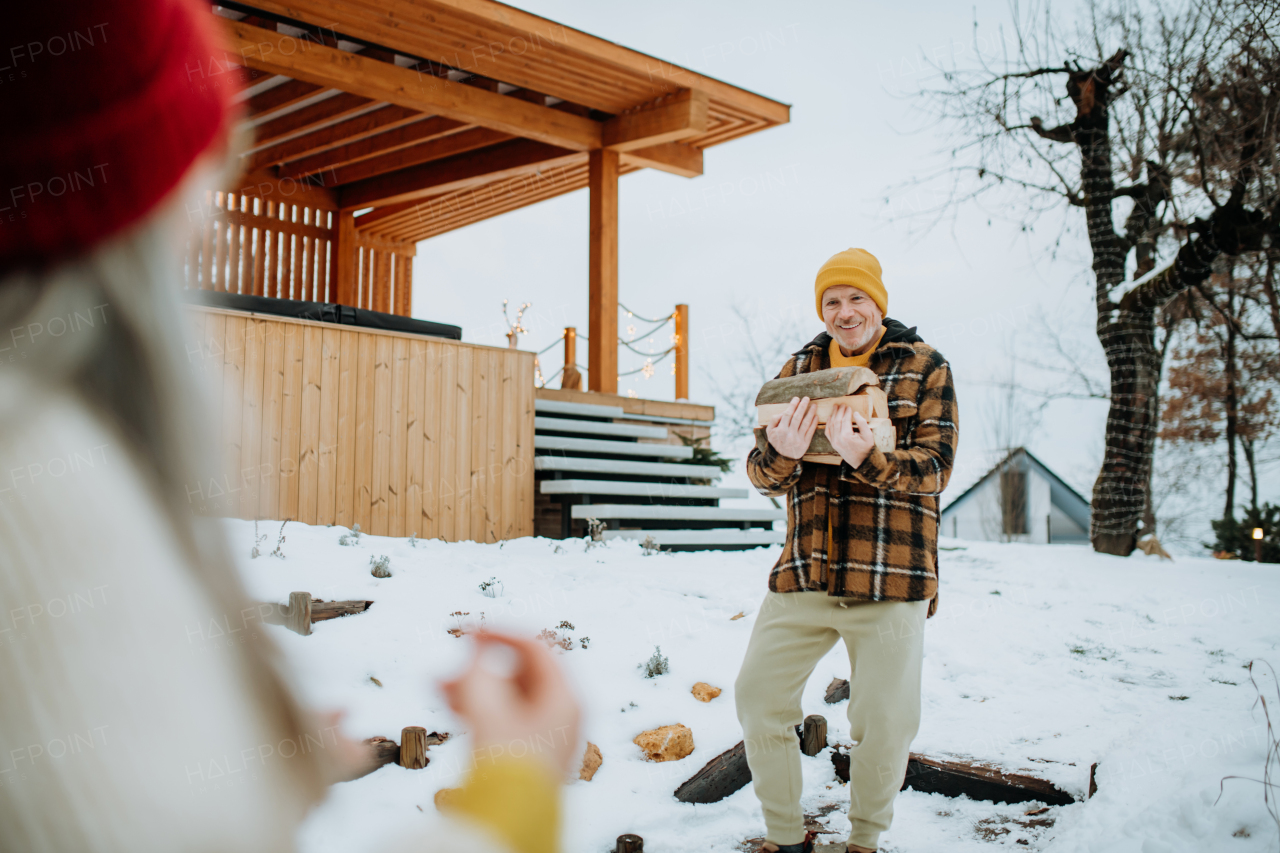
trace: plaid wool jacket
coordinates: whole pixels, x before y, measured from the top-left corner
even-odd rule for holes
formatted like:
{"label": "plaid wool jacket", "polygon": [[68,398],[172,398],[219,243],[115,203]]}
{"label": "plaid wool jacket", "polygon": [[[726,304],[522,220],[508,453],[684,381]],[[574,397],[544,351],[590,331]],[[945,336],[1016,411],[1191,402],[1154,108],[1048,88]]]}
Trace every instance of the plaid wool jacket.
{"label": "plaid wool jacket", "polygon": [[[747,473],[755,488],[767,496],[787,496],[787,538],[782,552],[770,575],[769,590],[780,593],[825,590],[829,595],[876,601],[930,601],[928,616],[936,613],[938,588],[937,549],[939,498],[949,479],[958,439],[958,412],[951,372],[944,357],[896,320],[885,319],[886,333],[867,364],[879,377],[897,433],[897,449],[887,454],[875,448],[856,470],[844,461],[839,466],[800,461],[779,455],[761,431],[747,461]],[[830,368],[829,336],[825,331],[787,360],[779,378]],[[828,515],[831,525],[833,553],[828,554]]]}

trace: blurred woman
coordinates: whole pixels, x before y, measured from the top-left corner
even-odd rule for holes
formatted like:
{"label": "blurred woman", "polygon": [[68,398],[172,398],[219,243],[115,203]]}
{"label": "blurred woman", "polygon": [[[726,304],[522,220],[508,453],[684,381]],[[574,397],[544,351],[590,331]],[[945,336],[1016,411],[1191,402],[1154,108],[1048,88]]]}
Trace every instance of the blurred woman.
{"label": "blurred woman", "polygon": [[[198,481],[205,439],[195,371],[190,370],[176,291],[188,214],[228,157],[230,74],[218,69],[209,7],[178,0],[110,0],[105,2],[23,3],[3,12],[9,54],[0,60],[0,112],[7,126],[0,142],[0,677],[0,851],[284,851],[292,849],[297,826],[331,781],[348,773],[352,746],[338,739],[334,725],[298,707],[277,657],[236,577],[219,529],[190,512],[187,485]],[[473,777],[455,799],[460,820],[430,839],[411,839],[403,849],[502,849],[543,853],[555,849],[559,786],[573,746],[491,768]],[[479,646],[503,645],[516,654],[512,676],[497,676],[476,663],[446,690],[476,740],[528,737],[554,722],[577,745],[577,707],[544,647],[492,636]],[[216,650],[192,641],[223,629],[234,642]],[[537,817],[519,833],[511,828],[512,803]]]}

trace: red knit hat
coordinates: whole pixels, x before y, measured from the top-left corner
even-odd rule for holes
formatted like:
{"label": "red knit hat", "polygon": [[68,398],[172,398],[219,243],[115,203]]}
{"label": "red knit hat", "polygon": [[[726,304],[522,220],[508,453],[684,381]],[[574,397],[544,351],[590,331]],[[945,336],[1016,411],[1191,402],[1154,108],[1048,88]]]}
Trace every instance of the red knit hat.
{"label": "red knit hat", "polygon": [[140,220],[176,186],[200,153],[224,140],[230,102],[230,81],[221,51],[215,51],[215,22],[208,9],[188,0],[34,0],[5,10],[5,54],[0,54],[0,111],[6,127],[0,139],[0,270],[43,263],[82,252]]}

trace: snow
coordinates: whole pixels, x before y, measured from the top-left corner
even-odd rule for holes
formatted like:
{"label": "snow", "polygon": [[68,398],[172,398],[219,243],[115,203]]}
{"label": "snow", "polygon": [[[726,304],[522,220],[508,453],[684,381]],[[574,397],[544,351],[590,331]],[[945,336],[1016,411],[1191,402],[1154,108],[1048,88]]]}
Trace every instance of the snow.
{"label": "snow", "polygon": [[[1051,852],[1273,851],[1278,831],[1265,810],[1261,784],[1226,776],[1261,777],[1266,753],[1266,725],[1245,665],[1256,658],[1280,665],[1280,576],[1274,567],[1191,558],[1107,557],[1082,548],[942,540],[940,613],[926,624],[922,727],[912,750],[934,755],[968,756],[1046,778],[1080,799],[1034,818],[1023,817],[1032,806],[995,804],[904,790],[882,851],[984,850],[996,845]],[[250,558],[254,525],[233,519],[225,524],[252,597],[282,603],[294,589],[327,599],[372,599],[369,612],[316,624],[307,638],[268,625],[297,675],[299,691],[318,709],[345,709],[348,737],[398,736],[405,724],[464,734],[433,685],[465,663],[470,644],[447,633],[451,627],[479,624],[535,634],[569,621],[575,648],[559,653],[585,704],[584,737],[599,745],[605,761],[592,782],[575,780],[565,788],[566,853],[602,853],[624,832],[638,833],[652,851],[732,851],[742,839],[763,834],[763,821],[750,786],[715,805],[682,805],[670,795],[680,783],[741,738],[733,704],[733,683],[777,549],[645,555],[637,543],[618,541],[587,549],[581,540],[523,539],[488,545],[362,536],[355,547],[336,544],[346,529],[288,524],[283,557]],[[379,827],[425,828],[435,791],[458,783],[469,758],[465,736],[430,749],[431,765],[418,772],[389,765],[360,780],[337,785],[300,831],[302,853],[359,853],[378,849]],[[847,799],[825,752],[804,760],[806,813],[839,804],[824,819],[833,831],[847,830]],[[849,739],[843,704],[827,707],[821,697],[831,677],[848,677],[848,661],[839,645],[817,665],[804,695],[804,711],[827,716],[832,743]],[[696,751],[678,763],[646,764],[631,739],[642,730],[679,722],[693,729]],[[670,674],[646,680],[637,668],[659,646],[670,661]],[[689,694],[697,680],[725,689],[720,697],[704,705]],[[391,578],[372,578],[370,557],[389,555]],[[1085,801],[1090,764],[1097,762],[1097,795]],[[488,598],[478,586],[492,577],[502,582],[499,595]],[[1273,698],[1276,684],[1263,672],[1258,683]]]}

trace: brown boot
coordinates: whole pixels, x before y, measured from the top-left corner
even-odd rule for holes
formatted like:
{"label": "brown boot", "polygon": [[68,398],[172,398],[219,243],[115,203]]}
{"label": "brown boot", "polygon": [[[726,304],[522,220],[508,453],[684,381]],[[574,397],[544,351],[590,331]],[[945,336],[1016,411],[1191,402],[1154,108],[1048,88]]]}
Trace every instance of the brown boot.
{"label": "brown boot", "polygon": [[807,831],[803,842],[796,844],[780,846],[768,841],[764,842],[760,849],[760,853],[813,853],[814,849],[815,840],[817,833],[813,831]]}

